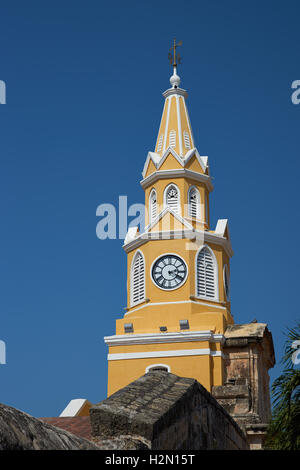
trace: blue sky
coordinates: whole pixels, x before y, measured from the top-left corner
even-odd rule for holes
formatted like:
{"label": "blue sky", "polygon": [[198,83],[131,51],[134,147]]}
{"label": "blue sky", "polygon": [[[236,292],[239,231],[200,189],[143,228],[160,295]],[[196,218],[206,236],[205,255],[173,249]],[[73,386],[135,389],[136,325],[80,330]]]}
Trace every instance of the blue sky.
{"label": "blue sky", "polygon": [[128,195],[128,204],[143,202],[143,191],[139,183],[147,151],[153,151],[163,104],[162,92],[169,87],[170,68],[167,56],[173,37],[184,40],[181,52],[183,63],[179,70],[182,87],[189,91],[188,106],[197,148],[202,155],[208,155],[215,188],[210,199],[213,228],[218,218],[229,218],[234,255],[231,266],[232,311],[237,324],[255,319],[268,323],[274,339],[277,365],[271,372],[271,381],[279,374],[284,329],[299,319],[298,293],[299,285],[299,141],[300,107],[291,103],[291,82],[300,78],[300,55],[299,2],[251,1],[134,1],[12,1],[0,5],[0,78],[7,84],[7,105],[0,105],[0,199],[1,221],[0,266],[0,338],[7,343],[7,365],[0,365],[1,387],[0,401],[37,416],[57,416],[71,398],[87,398],[94,403],[105,398],[107,378],[106,348],[102,336],[114,334],[116,319],[122,317],[126,301],[126,259],[121,240],[100,241],[96,236],[96,207],[103,202],[117,204],[119,195]]}

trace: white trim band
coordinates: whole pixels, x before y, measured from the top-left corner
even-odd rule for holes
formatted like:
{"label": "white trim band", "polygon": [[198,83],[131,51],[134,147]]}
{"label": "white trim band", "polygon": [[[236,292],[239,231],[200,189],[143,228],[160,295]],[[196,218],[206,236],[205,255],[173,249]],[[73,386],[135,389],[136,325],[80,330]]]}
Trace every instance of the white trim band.
{"label": "white trim band", "polygon": [[205,302],[188,300],[189,301],[177,301],[163,302],[159,302],[153,303],[155,302],[149,302],[139,307],[132,309],[125,313],[125,316],[130,314],[136,311],[146,307],[161,305],[176,304],[188,304],[186,303],[194,304],[198,304],[202,305],[219,309],[227,310],[227,308],[223,306],[217,305],[215,303],[211,303],[211,304]]}
{"label": "white trim band", "polygon": [[204,330],[202,331],[171,332],[169,333],[148,333],[136,334],[116,335],[104,337],[105,343],[109,346],[118,346],[138,344],[162,344],[171,343],[203,341],[207,341],[216,343],[219,342],[223,345],[225,338],[223,334],[215,334],[209,330]]}
{"label": "white trim band", "polygon": [[107,359],[109,360],[107,361],[138,359],[171,357],[188,356],[196,356],[209,355],[215,357],[224,357],[222,351],[213,351],[207,347],[202,349],[177,350],[165,351],[142,352],[130,353],[120,353],[108,354]]}

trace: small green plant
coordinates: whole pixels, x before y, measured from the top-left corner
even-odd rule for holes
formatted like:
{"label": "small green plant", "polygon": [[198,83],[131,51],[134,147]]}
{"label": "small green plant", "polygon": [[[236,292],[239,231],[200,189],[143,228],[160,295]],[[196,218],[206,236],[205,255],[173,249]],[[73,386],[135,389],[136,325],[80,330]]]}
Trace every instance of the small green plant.
{"label": "small green plant", "polygon": [[281,361],[284,367],[282,374],[275,380],[272,386],[273,410],[272,419],[268,427],[265,448],[277,450],[300,450],[300,375],[299,360],[300,352],[298,349],[300,346],[300,322],[297,322],[294,328],[288,328],[285,334],[286,337],[284,349],[284,354]]}

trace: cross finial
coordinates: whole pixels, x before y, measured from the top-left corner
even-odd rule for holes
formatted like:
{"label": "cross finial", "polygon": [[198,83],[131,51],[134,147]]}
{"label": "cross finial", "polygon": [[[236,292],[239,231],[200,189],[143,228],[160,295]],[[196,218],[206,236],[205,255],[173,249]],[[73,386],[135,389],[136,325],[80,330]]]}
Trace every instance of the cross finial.
{"label": "cross finial", "polygon": [[177,43],[176,44],[176,39],[175,37],[173,41],[173,45],[170,49],[170,51],[173,51],[173,53],[169,52],[168,56],[170,63],[174,68],[179,64],[181,63],[181,58],[179,54],[176,50],[178,46],[180,46],[182,45],[182,41],[180,41]]}

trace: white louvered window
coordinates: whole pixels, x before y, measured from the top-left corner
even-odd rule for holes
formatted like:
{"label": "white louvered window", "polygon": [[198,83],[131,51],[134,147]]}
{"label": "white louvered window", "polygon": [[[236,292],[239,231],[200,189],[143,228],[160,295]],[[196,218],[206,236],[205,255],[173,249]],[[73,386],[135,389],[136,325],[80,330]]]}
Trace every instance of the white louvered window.
{"label": "white louvered window", "polygon": [[151,192],[150,196],[149,205],[149,220],[151,224],[157,216],[157,198],[156,191],[153,189]]}
{"label": "white louvered window", "polygon": [[176,132],[175,130],[171,130],[169,136],[169,147],[173,147],[172,148],[176,147]]}
{"label": "white louvered window", "polygon": [[162,148],[163,140],[164,135],[162,133],[159,138],[158,144],[157,147],[157,152],[160,153]]}
{"label": "white louvered window", "polygon": [[178,214],[179,212],[179,193],[178,188],[174,185],[173,184],[169,186],[166,191],[166,199],[165,201],[167,206],[173,210],[174,212]]}
{"label": "white louvered window", "polygon": [[188,202],[189,216],[195,218],[200,218],[200,197],[199,192],[195,187],[191,187],[189,190],[188,195]]}
{"label": "white louvered window", "polygon": [[131,304],[133,305],[142,301],[145,299],[145,266],[144,259],[141,253],[137,252],[134,258],[132,267],[131,278]]}
{"label": "white louvered window", "polygon": [[216,274],[217,270],[216,264],[213,256],[209,248],[205,246],[201,250],[198,254],[197,259],[197,278],[196,282],[197,296],[204,297],[208,299],[216,300],[217,296]]}
{"label": "white louvered window", "polygon": [[184,131],[183,135],[184,137],[184,141],[185,147],[186,149],[190,149],[191,148],[189,135],[187,131]]}

